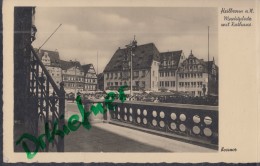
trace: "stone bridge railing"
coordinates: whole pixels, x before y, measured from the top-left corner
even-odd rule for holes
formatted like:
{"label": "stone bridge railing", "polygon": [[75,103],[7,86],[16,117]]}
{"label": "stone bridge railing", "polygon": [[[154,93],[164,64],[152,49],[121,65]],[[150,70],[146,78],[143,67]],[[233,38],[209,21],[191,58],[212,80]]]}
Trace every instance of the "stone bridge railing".
{"label": "stone bridge railing", "polygon": [[136,102],[127,101],[123,103],[119,101],[113,103],[117,105],[114,110],[110,110],[108,114],[103,117],[110,123],[138,129],[146,132],[150,132],[174,138],[195,144],[197,144],[216,149],[218,148],[218,106],[191,105],[185,104],[163,103]]}

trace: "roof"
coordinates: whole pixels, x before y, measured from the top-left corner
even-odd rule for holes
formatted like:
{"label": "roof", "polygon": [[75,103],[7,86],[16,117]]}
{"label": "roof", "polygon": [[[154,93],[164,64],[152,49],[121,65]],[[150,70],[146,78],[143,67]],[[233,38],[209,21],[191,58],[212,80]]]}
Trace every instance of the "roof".
{"label": "roof", "polygon": [[[208,71],[208,67],[210,72],[211,70],[212,72],[212,67],[214,63],[216,70],[217,74],[218,72],[218,66],[213,62],[215,61],[208,61],[210,62],[207,61],[205,62],[204,63],[206,73]],[[208,65],[209,63],[209,66]]]}
{"label": "roof", "polygon": [[39,58],[42,59],[42,56],[43,58],[45,52],[47,52],[50,59],[51,65],[54,66],[60,66],[59,61],[60,61],[59,52],[57,51],[53,51],[45,50],[41,49],[38,53],[38,49],[35,49],[38,54]]}
{"label": "roof", "polygon": [[67,61],[61,60],[59,61],[61,66],[62,70],[66,70],[75,66],[76,64],[76,66],[79,70],[83,70],[81,66],[80,62],[76,61]]}
{"label": "roof", "polygon": [[212,69],[213,61],[207,61],[205,62],[204,63],[205,70],[207,73],[208,69],[210,71],[212,71]]}
{"label": "roof", "polygon": [[[159,61],[159,52],[154,43],[147,43],[149,44],[140,45],[135,48],[133,59],[133,70],[143,69],[147,69],[151,67],[153,60],[160,62]],[[127,48],[122,49],[118,48],[112,57],[109,62],[106,66],[104,70],[104,72],[119,71],[123,70],[123,62],[127,57]]]}
{"label": "roof", "polygon": [[[188,58],[183,61],[183,65],[187,65],[185,66],[189,65],[189,60],[192,59],[197,60],[199,64],[203,66],[203,72],[208,73],[208,69],[210,71],[212,71],[212,67],[214,63],[216,70],[217,74],[218,72],[218,67],[215,63],[214,58],[214,56],[212,61],[206,61],[203,59],[199,59],[195,56],[193,55],[192,50]],[[179,67],[182,69],[183,69],[183,67]]]}
{"label": "roof", "polygon": [[83,68],[84,73],[87,73],[91,66],[94,66],[91,64],[85,64],[87,65],[82,65],[82,70]]}
{"label": "roof", "polygon": [[[171,70],[172,69],[176,70],[178,67],[178,65],[180,61],[181,56],[183,51],[181,50],[177,51],[166,52],[160,53],[160,60],[161,64],[163,64],[163,61],[172,61],[172,60],[176,62],[171,66]],[[162,69],[164,69],[163,66],[164,65],[160,65],[160,69],[159,67],[160,71]]]}

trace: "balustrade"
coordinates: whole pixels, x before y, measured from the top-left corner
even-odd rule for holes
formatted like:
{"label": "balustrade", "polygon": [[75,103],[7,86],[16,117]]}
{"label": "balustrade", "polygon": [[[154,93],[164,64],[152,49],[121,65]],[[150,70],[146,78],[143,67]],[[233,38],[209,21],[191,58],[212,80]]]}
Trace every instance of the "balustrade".
{"label": "balustrade", "polygon": [[[49,123],[49,126],[53,126],[55,120],[59,121],[58,129],[61,130],[64,123],[64,118],[59,118],[64,115],[65,107],[65,92],[63,87],[64,85],[62,82],[59,89],[58,87],[41,61],[32,46],[28,46],[31,51],[29,63],[29,76],[30,82],[28,90],[29,90],[30,101],[27,103],[36,103],[36,110],[32,110],[33,112],[37,112],[37,117],[28,117],[27,121],[31,121],[37,119],[36,123],[31,125],[37,125],[37,127],[34,129],[39,131],[38,126],[39,123],[44,127],[45,123]],[[54,151],[56,146],[56,150],[60,152],[64,151],[64,139],[58,137],[52,142],[52,146],[53,147],[49,148],[49,143],[46,137],[46,145],[45,151]],[[38,131],[33,132],[37,136],[43,132],[38,133]]]}
{"label": "balustrade", "polygon": [[214,106],[202,106],[194,105],[157,103],[131,102],[119,103],[121,102],[115,102],[117,106],[115,110],[110,110],[110,121],[125,124],[129,126],[134,126],[139,128],[148,129],[151,131],[157,131],[161,133],[165,133],[167,136],[171,136],[185,140],[190,142],[199,143],[207,146],[216,149],[218,145],[218,107]]}

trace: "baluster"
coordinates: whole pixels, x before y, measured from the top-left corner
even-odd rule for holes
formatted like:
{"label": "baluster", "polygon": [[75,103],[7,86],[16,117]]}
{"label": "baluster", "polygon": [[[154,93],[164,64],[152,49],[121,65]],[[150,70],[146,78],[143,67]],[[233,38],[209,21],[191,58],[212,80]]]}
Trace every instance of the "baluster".
{"label": "baluster", "polygon": [[40,63],[36,62],[36,96],[37,104],[38,106],[38,100],[39,102],[38,98],[39,100],[39,64]]}
{"label": "baluster", "polygon": [[[40,111],[40,116],[44,116],[43,117],[43,127],[44,129],[45,125],[46,120],[45,122],[44,107],[43,103],[44,101],[44,95],[43,97],[44,93],[44,81],[45,83],[44,77],[42,72],[41,75],[39,78],[39,85],[37,86],[40,86],[40,99],[39,97],[40,105],[39,107]],[[41,134],[43,130],[44,131],[41,127],[41,132],[40,130]],[[40,117],[37,119],[39,120]],[[42,120],[41,123],[42,125]]]}
{"label": "baluster", "polygon": [[[59,125],[58,126],[59,130],[63,130],[63,126],[65,123],[65,97],[64,84],[62,81],[60,84],[60,92],[58,93],[59,107],[59,114],[58,114],[60,118],[63,114],[63,119],[62,117],[59,121]],[[64,138],[58,137],[58,142],[57,151],[60,152],[64,152]]]}
{"label": "baluster", "polygon": [[[53,126],[54,124],[54,122],[56,118],[55,117],[55,94],[54,89],[51,97],[50,95],[50,98],[51,108],[50,108],[52,116],[51,114],[52,121]],[[54,146],[54,140],[52,143],[52,149]]]}
{"label": "baluster", "polygon": [[34,89],[35,89],[34,85],[36,80],[35,79],[35,60],[33,56],[32,61],[31,65],[32,65],[31,69],[32,73],[31,71],[32,76],[31,81],[32,79],[31,86],[31,93],[34,94]]}
{"label": "baluster", "polygon": [[[44,85],[44,80],[45,82],[44,78],[43,73],[42,71],[41,76],[39,82],[40,80],[40,112],[43,113],[43,102],[44,98],[43,100]],[[45,120],[44,121],[45,123]]]}
{"label": "baluster", "polygon": [[[47,76],[46,85],[46,94],[45,98],[46,108],[45,112],[46,110],[46,116],[45,123],[48,123],[50,128],[49,119],[49,79]],[[46,139],[46,145],[47,143],[45,151],[49,151],[49,142],[47,138]]]}

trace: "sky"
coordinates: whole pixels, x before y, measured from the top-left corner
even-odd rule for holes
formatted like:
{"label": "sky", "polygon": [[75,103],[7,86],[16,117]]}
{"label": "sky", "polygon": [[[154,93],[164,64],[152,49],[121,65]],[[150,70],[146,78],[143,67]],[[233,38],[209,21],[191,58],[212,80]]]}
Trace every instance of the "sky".
{"label": "sky", "polygon": [[188,57],[191,51],[196,58],[207,60],[208,54],[208,26],[210,27],[209,34],[209,51],[210,61],[214,57],[216,64],[218,64],[218,21],[217,8],[159,7],[36,7],[35,22],[37,29],[36,39],[33,44],[34,48],[39,48],[44,42],[54,31],[61,23],[61,26],[42,48],[48,50],[53,51],[57,50],[60,55],[60,59],[67,60],[78,60],[82,65],[92,63],[98,73],[102,72],[109,61],[115,52],[119,47],[123,48],[133,40],[135,35],[137,41],[137,45],[141,45],[149,43],[154,43],[160,52],[183,50],[185,56]]}

